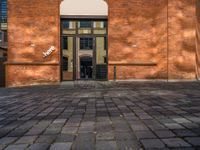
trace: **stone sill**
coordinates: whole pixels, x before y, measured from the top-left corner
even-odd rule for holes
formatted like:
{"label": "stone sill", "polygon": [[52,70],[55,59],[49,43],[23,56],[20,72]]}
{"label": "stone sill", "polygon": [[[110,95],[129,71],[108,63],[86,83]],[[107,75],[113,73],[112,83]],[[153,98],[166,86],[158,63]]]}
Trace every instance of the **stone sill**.
{"label": "stone sill", "polygon": [[109,65],[116,66],[155,66],[158,64],[155,62],[137,62],[129,63],[125,63],[121,62],[123,63],[117,62],[112,62],[110,63],[109,64]]}
{"label": "stone sill", "polygon": [[56,62],[5,62],[6,65],[60,65],[60,63]]}

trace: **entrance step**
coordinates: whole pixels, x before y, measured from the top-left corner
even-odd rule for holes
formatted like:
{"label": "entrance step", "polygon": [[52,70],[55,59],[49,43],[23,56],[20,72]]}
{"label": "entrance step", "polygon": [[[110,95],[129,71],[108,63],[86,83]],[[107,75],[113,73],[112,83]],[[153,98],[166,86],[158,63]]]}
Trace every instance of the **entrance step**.
{"label": "entrance step", "polygon": [[63,81],[65,82],[61,82],[60,87],[60,89],[72,89],[76,86],[74,86],[74,81]]}
{"label": "entrance step", "polygon": [[100,89],[104,87],[106,86],[104,85],[106,85],[110,82],[100,81],[94,81],[88,80],[90,81],[85,80],[81,80],[79,81],[67,81],[61,82],[60,87],[62,89],[75,89],[73,88],[80,89]]}

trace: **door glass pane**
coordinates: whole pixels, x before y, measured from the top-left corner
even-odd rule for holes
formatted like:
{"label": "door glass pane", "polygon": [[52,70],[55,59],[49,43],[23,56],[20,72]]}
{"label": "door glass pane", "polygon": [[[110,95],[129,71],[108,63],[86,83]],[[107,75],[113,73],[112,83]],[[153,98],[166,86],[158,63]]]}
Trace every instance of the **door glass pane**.
{"label": "door glass pane", "polygon": [[80,38],[80,50],[92,50],[93,48],[93,38]]}
{"label": "door glass pane", "polygon": [[101,79],[99,80],[103,79],[102,80],[107,78],[107,38],[105,37],[96,37],[96,79]]}
{"label": "door glass pane", "polygon": [[94,52],[93,47],[94,49],[93,42],[93,38],[91,37],[79,37],[81,38],[77,38],[76,43],[76,78],[79,79],[92,79],[93,77],[93,54]]}
{"label": "door glass pane", "polygon": [[63,80],[73,80],[73,37],[71,37],[63,36],[62,39],[62,51],[63,55],[62,60],[62,72]]}

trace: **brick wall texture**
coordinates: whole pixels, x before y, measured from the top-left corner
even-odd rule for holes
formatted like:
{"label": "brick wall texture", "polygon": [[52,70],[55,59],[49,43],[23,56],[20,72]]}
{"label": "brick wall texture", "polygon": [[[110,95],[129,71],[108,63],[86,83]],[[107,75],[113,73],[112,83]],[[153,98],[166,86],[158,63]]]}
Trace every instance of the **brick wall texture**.
{"label": "brick wall texture", "polygon": [[[7,86],[19,86],[39,84],[54,83],[58,83],[60,80],[60,64],[59,66],[60,58],[60,38],[59,40],[60,32],[60,19],[59,10],[60,0],[8,0],[8,38],[9,42],[8,47],[8,61],[6,69],[6,76]],[[57,49],[48,57],[43,59],[43,52],[46,52],[52,45]]]}
{"label": "brick wall texture", "polygon": [[116,66],[116,70],[117,79],[196,79],[196,40],[196,25],[195,21],[196,17],[195,11],[196,5],[196,0],[109,0],[109,75],[109,79],[113,79],[114,76],[113,69],[114,64],[119,64]]}
{"label": "brick wall texture", "polygon": [[[200,54],[199,50],[200,36],[199,28],[200,18],[198,12],[200,8],[200,0],[107,0],[109,9],[108,24],[108,51],[109,69],[108,76],[111,81],[114,77],[114,66],[116,66],[116,76],[118,80],[131,79],[197,79],[200,65],[198,65],[196,56]],[[56,82],[60,81],[60,22],[59,10],[60,0],[8,0],[8,37],[9,41],[8,52],[8,61],[6,69],[7,77],[7,86],[15,86]],[[53,52],[51,56],[45,59],[42,56],[42,52],[48,49],[50,45],[56,46],[56,51]]]}

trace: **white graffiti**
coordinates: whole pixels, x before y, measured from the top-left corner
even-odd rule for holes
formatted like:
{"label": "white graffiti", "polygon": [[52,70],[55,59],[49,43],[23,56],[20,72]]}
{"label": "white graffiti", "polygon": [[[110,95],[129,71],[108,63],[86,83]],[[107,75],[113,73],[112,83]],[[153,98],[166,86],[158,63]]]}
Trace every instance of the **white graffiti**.
{"label": "white graffiti", "polygon": [[45,58],[52,54],[53,52],[54,50],[55,52],[55,48],[56,47],[52,46],[45,52],[43,52],[43,57]]}

